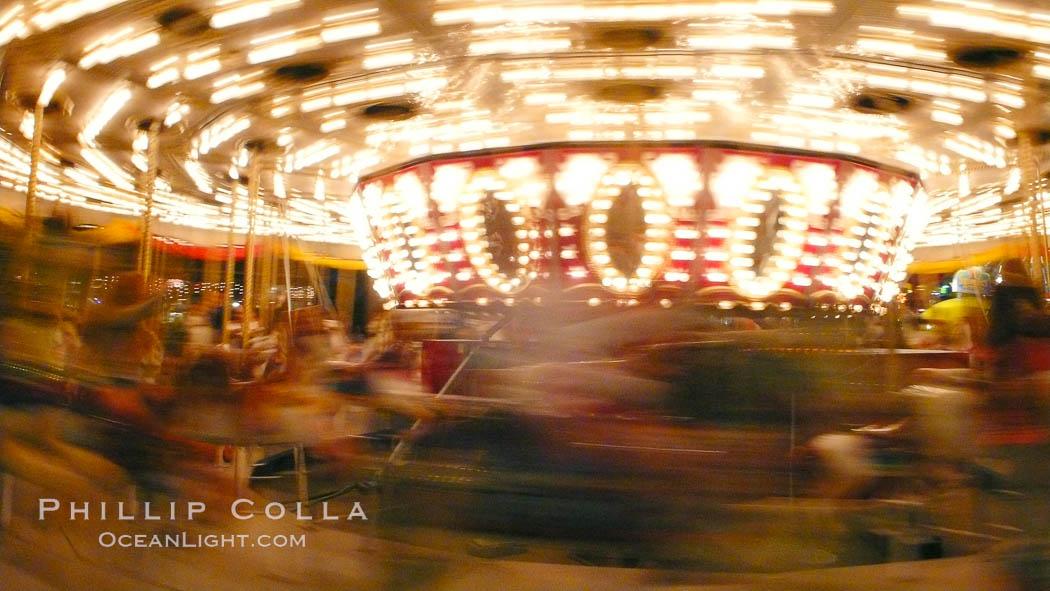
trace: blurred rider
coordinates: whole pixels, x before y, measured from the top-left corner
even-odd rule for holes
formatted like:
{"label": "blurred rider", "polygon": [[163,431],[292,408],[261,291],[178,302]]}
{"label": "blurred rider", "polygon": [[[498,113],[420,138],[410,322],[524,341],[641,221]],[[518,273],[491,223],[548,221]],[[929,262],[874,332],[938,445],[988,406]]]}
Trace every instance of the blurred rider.
{"label": "blurred rider", "polygon": [[1000,272],[1000,282],[993,294],[989,314],[989,325],[987,342],[994,355],[993,369],[998,377],[1012,377],[1050,369],[1050,331],[1050,317],[1046,314],[1042,295],[1029,276],[1022,261],[1015,258],[1003,262]]}
{"label": "blurred rider", "polygon": [[120,276],[102,304],[88,311],[81,323],[82,344],[79,362],[81,368],[99,381],[120,384],[152,382],[159,371],[163,355],[162,343],[152,325],[162,296],[148,297],[144,277],[136,273],[129,273]]}

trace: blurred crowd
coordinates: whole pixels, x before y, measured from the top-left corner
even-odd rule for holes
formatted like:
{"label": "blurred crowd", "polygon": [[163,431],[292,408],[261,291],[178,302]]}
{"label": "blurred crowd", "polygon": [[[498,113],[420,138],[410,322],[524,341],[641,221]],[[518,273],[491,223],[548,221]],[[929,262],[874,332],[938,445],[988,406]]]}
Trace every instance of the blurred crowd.
{"label": "blurred crowd", "polygon": [[[994,448],[986,433],[1043,433],[1047,426],[1050,325],[1043,296],[1018,260],[1005,261],[992,280],[972,271],[957,277],[956,304],[931,308],[919,320],[873,315],[846,305],[804,306],[589,306],[393,310],[373,316],[370,341],[354,346],[322,300],[294,308],[283,289],[257,289],[267,301],[249,311],[214,288],[183,299],[170,297],[163,266],[146,277],[127,252],[115,259],[77,237],[67,218],[50,218],[35,235],[0,242],[0,392],[0,471],[61,491],[76,500],[125,494],[126,490],[207,500],[256,493],[236,488],[220,467],[236,461],[230,447],[308,444],[311,474],[340,474],[369,450],[380,456],[376,471],[392,522],[558,535],[628,538],[661,553],[675,535],[722,525],[704,520],[729,504],[772,498],[897,498],[924,490],[984,482],[1002,488],[1021,482],[1006,469],[979,461]],[[257,458],[256,471],[281,472],[280,454]],[[904,356],[895,346],[902,341],[932,350]],[[908,332],[918,321],[937,327],[936,331]]]}
{"label": "blurred crowd", "polygon": [[[290,312],[284,290],[260,290],[270,305],[256,307],[247,326],[241,301],[225,302],[221,290],[202,290],[189,298],[171,297],[163,266],[144,276],[130,248],[104,248],[81,236],[66,216],[54,215],[29,235],[15,235],[0,243],[0,359],[0,470],[70,494],[94,497],[129,485],[170,494],[236,494],[227,474],[215,468],[233,460],[229,445],[268,438],[295,441],[316,422],[295,420],[302,415],[329,417],[337,411],[327,383],[341,380],[325,362],[351,359],[358,353],[320,302]],[[224,324],[224,305],[229,306],[229,322]]]}

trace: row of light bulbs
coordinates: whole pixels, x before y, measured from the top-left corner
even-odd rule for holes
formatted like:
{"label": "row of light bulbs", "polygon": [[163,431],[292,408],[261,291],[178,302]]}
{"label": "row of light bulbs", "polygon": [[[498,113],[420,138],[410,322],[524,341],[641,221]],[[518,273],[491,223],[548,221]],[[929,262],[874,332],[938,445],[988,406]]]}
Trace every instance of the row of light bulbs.
{"label": "row of light bulbs", "polygon": [[[548,177],[535,156],[511,156],[492,163],[434,163],[426,184],[415,169],[367,181],[353,200],[370,224],[363,228],[371,273],[382,296],[416,298],[480,284],[508,296],[525,290],[557,248],[566,284],[595,281],[614,294],[643,294],[659,280],[686,285],[692,277],[706,285],[726,285],[749,299],[764,300],[784,288],[809,292],[829,290],[846,300],[875,295],[891,298],[911,259],[908,253],[921,233],[926,209],[925,195],[914,180],[863,167],[849,167],[836,161],[778,157],[753,153],[724,153],[710,175],[708,191],[715,204],[702,225],[697,220],[696,198],[703,189],[701,155],[672,153],[646,155],[644,163],[596,153],[570,153],[556,173]],[[609,253],[609,211],[627,189],[637,192],[644,220],[638,265],[633,269],[618,269]],[[512,223],[507,236],[492,237],[479,205],[486,197],[506,210]],[[496,264],[490,247],[497,242],[512,249],[513,271]],[[542,214],[552,187],[560,203],[553,222]],[[755,253],[756,245],[771,236],[768,252]],[[701,236],[706,240],[704,248],[697,250]]]}

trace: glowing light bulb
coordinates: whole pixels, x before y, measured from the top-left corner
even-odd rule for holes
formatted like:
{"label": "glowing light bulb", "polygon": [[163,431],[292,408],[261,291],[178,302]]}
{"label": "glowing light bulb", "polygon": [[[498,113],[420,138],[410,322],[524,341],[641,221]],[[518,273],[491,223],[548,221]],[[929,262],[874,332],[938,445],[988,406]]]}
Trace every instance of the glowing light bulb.
{"label": "glowing light bulb", "polygon": [[60,66],[51,70],[48,75],[43,86],[40,94],[38,98],[38,104],[46,106],[50,103],[58,87],[66,78],[66,70]]}
{"label": "glowing light bulb", "polygon": [[326,197],[324,179],[319,174],[315,182],[314,193],[314,199],[320,201],[324,201]]}
{"label": "glowing light bulb", "polygon": [[275,196],[282,199],[286,198],[286,190],[283,175],[280,171],[275,171],[273,175],[273,192]]}

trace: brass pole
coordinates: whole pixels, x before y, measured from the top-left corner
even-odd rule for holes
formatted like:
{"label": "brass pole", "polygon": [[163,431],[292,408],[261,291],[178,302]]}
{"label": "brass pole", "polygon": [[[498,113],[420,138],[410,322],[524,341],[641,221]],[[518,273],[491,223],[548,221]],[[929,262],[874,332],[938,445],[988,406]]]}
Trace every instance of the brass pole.
{"label": "brass pole", "polygon": [[153,200],[158,169],[159,142],[158,142],[161,125],[159,120],[154,119],[150,122],[148,130],[147,165],[144,182],[144,194],[146,208],[143,215],[143,225],[139,256],[139,271],[148,282],[150,276],[152,260],[152,230],[151,226],[153,210]]}
{"label": "brass pole", "polygon": [[250,339],[254,300],[253,296],[255,247],[255,235],[256,213],[258,202],[260,167],[260,155],[256,150],[252,155],[249,174],[248,197],[248,231],[246,236],[244,274],[243,320],[242,325],[242,348],[247,350]]}
{"label": "brass pole", "polygon": [[34,123],[30,154],[30,167],[27,185],[25,210],[24,212],[27,243],[35,227],[34,221],[36,205],[36,197],[38,182],[38,176],[42,147],[42,133],[45,105],[37,101],[34,111]]}
{"label": "brass pole", "polygon": [[[271,296],[268,298],[270,302],[270,318],[271,328],[276,319],[274,316],[276,312],[274,308],[273,291],[279,284],[279,260],[278,256],[279,250],[279,244],[277,234],[271,234],[269,238],[269,250],[270,254],[268,262],[270,266],[270,282]],[[277,207],[273,211],[277,213]]]}
{"label": "brass pole", "polygon": [[272,274],[273,267],[272,262],[273,249],[272,244],[272,237],[266,236],[261,239],[260,254],[260,286],[258,292],[260,324],[264,329],[269,329],[271,324],[271,317],[270,313]]}
{"label": "brass pole", "polygon": [[31,296],[31,278],[34,268],[34,258],[31,253],[36,230],[35,215],[39,168],[42,149],[42,136],[43,118],[45,106],[38,101],[34,110],[34,122],[30,153],[30,167],[26,192],[26,200],[24,212],[24,229],[19,256],[20,261],[18,272],[22,279],[20,284],[19,297],[23,304],[27,303]]}
{"label": "brass pole", "polygon": [[230,344],[230,324],[232,313],[233,290],[235,263],[234,228],[237,197],[236,187],[231,193],[230,213],[228,231],[226,264],[224,286],[223,316],[222,327],[222,345]]}
{"label": "brass pole", "polygon": [[[285,294],[289,331],[289,343],[293,342],[294,336],[294,318],[292,305],[291,288],[291,276],[290,251],[287,233],[282,233],[282,249],[285,285]],[[282,205],[282,216],[285,212],[285,209]]]}
{"label": "brass pole", "polygon": [[1047,286],[1043,280],[1042,259],[1044,255],[1040,246],[1038,223],[1036,213],[1039,190],[1036,186],[1038,179],[1036,175],[1031,132],[1027,131],[1018,131],[1018,157],[1021,176],[1021,185],[1025,200],[1030,209],[1029,245],[1030,251],[1030,270],[1032,275],[1039,277],[1045,294]]}
{"label": "brass pole", "polygon": [[[1036,181],[1035,196],[1038,207],[1038,213],[1041,223],[1042,240],[1041,242],[1042,252],[1046,253],[1050,253],[1050,234],[1047,230],[1046,211],[1046,205],[1044,196],[1045,186],[1045,182],[1039,161],[1039,157],[1033,156],[1033,165]],[[1050,276],[1047,272],[1047,267],[1044,263],[1042,279],[1045,288],[1044,295],[1050,295]]]}

